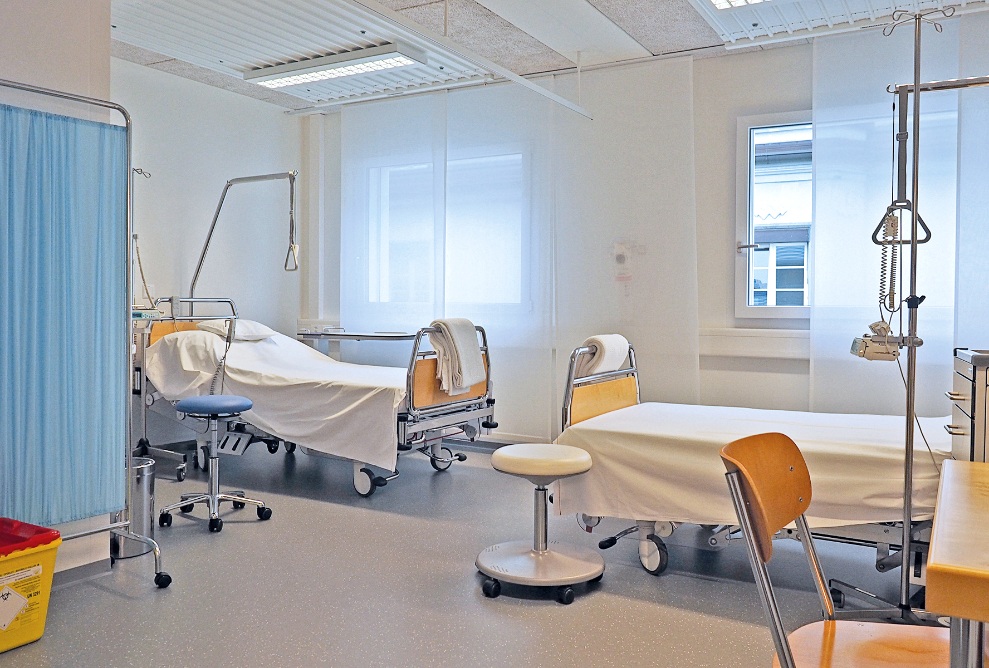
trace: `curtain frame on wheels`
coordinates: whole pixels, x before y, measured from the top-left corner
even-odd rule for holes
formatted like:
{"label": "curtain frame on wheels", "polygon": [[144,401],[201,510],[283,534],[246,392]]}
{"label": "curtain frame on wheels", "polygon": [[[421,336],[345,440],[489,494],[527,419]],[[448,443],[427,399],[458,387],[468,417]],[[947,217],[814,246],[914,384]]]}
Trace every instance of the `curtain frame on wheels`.
{"label": "curtain frame on wheels", "polygon": [[[124,341],[129,341],[130,335],[132,281],[131,272],[131,238],[133,226],[132,120],[128,111],[121,105],[108,101],[8,80],[0,79],[0,87],[22,91],[116,111],[123,117],[125,123],[126,151],[126,181],[125,185],[126,201],[126,224],[123,231],[126,251],[125,278],[126,291],[123,302],[119,306],[127,315],[123,329],[119,334]],[[129,476],[134,461],[129,442],[132,418],[129,403],[126,410],[125,469],[123,473],[125,477],[125,503],[122,521],[111,522],[105,526],[63,536],[62,540],[70,540],[104,532],[111,532],[119,536],[134,539],[149,545],[153,551],[155,562],[155,584],[162,589],[171,583],[171,577],[162,570],[162,560],[159,546],[153,539],[135,533],[131,530],[130,511],[132,504],[132,494]],[[124,368],[124,377],[119,380],[127,390],[128,402],[133,390],[131,346],[125,345],[126,362]]]}

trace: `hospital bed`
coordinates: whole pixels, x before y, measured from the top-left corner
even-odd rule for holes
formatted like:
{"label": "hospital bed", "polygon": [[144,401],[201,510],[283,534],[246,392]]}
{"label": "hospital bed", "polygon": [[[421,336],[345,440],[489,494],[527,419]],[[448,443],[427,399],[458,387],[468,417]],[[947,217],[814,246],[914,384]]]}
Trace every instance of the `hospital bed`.
{"label": "hospital bed", "polygon": [[[816,537],[877,548],[876,568],[881,571],[900,565],[900,556],[891,553],[902,540],[903,456],[904,418],[895,416],[815,413],[716,406],[640,403],[635,351],[630,345],[621,368],[579,377],[576,370],[579,357],[596,353],[590,345],[577,348],[571,356],[563,412],[563,431],[556,442],[580,447],[592,454],[593,468],[585,474],[559,481],[553,494],[557,514],[577,514],[586,531],[591,531],[604,516],[635,520],[637,525],[599,543],[602,550],[614,545],[618,538],[638,531],[640,561],[645,569],[656,576],[668,566],[668,551],[664,541],[681,523],[701,525],[699,546],[715,550],[740,537],[718,450],[724,445],[743,436],[766,432],[784,432],[793,439],[805,455],[814,483],[814,498],[806,515]],[[930,441],[930,452],[921,444],[915,449],[912,535],[917,537],[914,582],[922,585],[924,557],[937,491],[940,461],[951,457],[951,443],[943,428],[944,418],[920,418],[920,425]],[[838,586],[835,599],[844,599]],[[784,537],[797,537],[787,530]]]}
{"label": "hospital bed", "polygon": [[[441,442],[444,437],[461,434],[471,441],[497,427],[491,393],[489,354],[484,328],[475,327],[487,377],[464,393],[451,396],[439,388],[436,353],[428,348],[425,336],[438,330],[426,327],[415,334],[408,368],[351,364],[335,360],[294,339],[275,332],[258,340],[229,340],[198,328],[201,321],[215,319],[216,315],[154,318],[143,331],[138,353],[142,402],[146,411],[161,404],[166,414],[175,400],[212,392],[242,395],[252,399],[254,407],[242,415],[243,421],[231,423],[221,441],[220,453],[241,455],[251,443],[263,442],[273,454],[282,446],[290,453],[298,446],[306,454],[339,458],[352,461],[354,489],[364,497],[398,476],[397,455],[417,451],[428,457],[434,469],[441,472],[467,456],[453,452]],[[181,301],[228,303],[232,313],[225,317],[237,321],[236,308],[230,300],[182,299]],[[240,320],[234,331],[242,331],[250,321]],[[205,463],[197,448],[197,463]],[[385,476],[374,472],[383,468]]]}

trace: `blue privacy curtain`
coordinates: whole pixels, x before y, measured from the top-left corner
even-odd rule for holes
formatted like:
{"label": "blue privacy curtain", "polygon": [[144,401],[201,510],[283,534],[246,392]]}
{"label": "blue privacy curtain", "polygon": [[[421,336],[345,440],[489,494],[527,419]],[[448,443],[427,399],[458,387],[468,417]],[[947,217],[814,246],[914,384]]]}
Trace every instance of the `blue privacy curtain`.
{"label": "blue privacy curtain", "polygon": [[47,526],[122,509],[124,503],[127,387],[126,206],[126,130],[121,127],[0,105],[0,515]]}

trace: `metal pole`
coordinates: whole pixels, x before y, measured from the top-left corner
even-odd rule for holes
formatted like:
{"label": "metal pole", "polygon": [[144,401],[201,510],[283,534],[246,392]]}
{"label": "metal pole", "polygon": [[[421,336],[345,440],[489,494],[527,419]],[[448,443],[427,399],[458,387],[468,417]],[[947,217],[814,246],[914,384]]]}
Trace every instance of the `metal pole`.
{"label": "metal pole", "polygon": [[[918,230],[920,95],[913,94],[912,148],[912,187],[910,261],[910,282],[908,303],[908,336],[911,343],[907,348],[907,369],[903,516],[899,607],[905,611],[910,610],[910,576],[911,568],[913,463],[917,360],[917,347],[913,343],[917,333],[917,326],[919,299],[916,294],[917,288],[917,238]],[[914,18],[914,91],[918,90],[920,85],[922,17],[918,13]]]}
{"label": "metal pole", "polygon": [[534,533],[533,550],[539,553],[543,553],[547,551],[548,543],[548,535],[547,528],[548,522],[547,487],[543,485],[537,485],[534,496]]}
{"label": "metal pole", "polygon": [[212,237],[228,190],[234,185],[242,183],[266,181],[284,179],[290,179],[290,254],[293,252],[291,246],[294,242],[294,181],[297,171],[236,178],[227,181],[222,192],[215,212],[191,282],[189,296],[194,298],[195,290]]}

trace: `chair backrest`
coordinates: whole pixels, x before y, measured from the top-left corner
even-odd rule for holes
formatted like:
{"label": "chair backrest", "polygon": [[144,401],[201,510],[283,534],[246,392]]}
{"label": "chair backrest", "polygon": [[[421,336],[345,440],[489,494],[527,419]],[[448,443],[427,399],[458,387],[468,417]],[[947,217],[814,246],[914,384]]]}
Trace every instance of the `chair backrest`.
{"label": "chair backrest", "polygon": [[811,482],[805,460],[794,442],[782,433],[767,433],[745,437],[722,447],[721,457],[729,473],[739,473],[741,497],[752,521],[753,536],[759,558],[765,563],[772,559],[772,537],[781,529],[800,517],[811,504]]}

